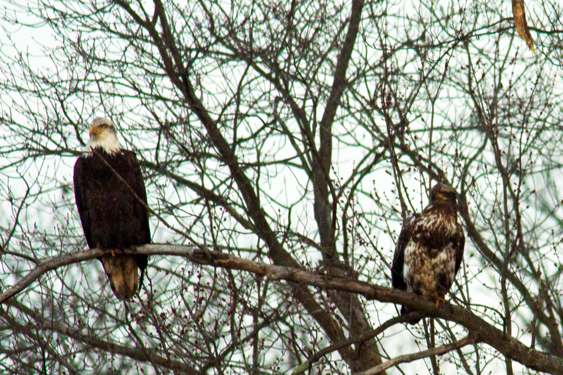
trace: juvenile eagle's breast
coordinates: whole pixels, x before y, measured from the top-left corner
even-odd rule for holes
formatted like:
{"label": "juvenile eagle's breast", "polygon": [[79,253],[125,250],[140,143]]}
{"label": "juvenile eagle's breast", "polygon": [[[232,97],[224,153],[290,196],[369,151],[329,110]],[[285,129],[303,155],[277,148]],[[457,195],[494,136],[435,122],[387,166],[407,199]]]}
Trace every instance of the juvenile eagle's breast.
{"label": "juvenile eagle's breast", "polygon": [[444,207],[435,207],[431,205],[413,222],[413,233],[405,248],[403,272],[403,276],[407,285],[407,290],[424,295],[443,298],[453,283],[456,271],[456,250],[459,245],[459,234],[462,229],[457,222],[455,211]]}
{"label": "juvenile eagle's breast", "polygon": [[[462,226],[457,220],[457,196],[455,190],[449,185],[442,183],[437,183],[430,191],[430,204],[419,214],[415,214],[410,218],[404,221],[397,243],[391,268],[392,284],[395,289],[404,290],[432,297],[436,302],[436,306],[442,301],[452,285],[463,258],[465,240]],[[411,311],[404,305],[401,309],[401,316]],[[416,324],[421,318],[406,320],[411,324]]]}
{"label": "juvenile eagle's breast", "polygon": [[442,249],[430,249],[412,240],[407,246],[405,250],[405,259],[403,276],[406,281],[408,291],[434,297],[438,296],[443,298],[452,284],[455,276],[455,250],[452,242]]}

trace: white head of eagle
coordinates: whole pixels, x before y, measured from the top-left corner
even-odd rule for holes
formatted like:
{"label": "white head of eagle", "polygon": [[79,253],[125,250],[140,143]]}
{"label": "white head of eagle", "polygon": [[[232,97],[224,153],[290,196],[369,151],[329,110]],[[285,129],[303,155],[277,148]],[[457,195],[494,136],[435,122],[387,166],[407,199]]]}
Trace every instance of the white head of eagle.
{"label": "white head of eagle", "polygon": [[102,148],[106,153],[111,154],[117,153],[121,150],[121,146],[117,138],[117,133],[114,124],[109,120],[105,118],[95,118],[93,121],[89,131],[90,139],[86,146],[87,156],[92,156],[92,150],[96,148]]}
{"label": "white head of eagle", "polygon": [[[430,190],[430,203],[420,214],[416,214],[404,221],[395,251],[392,266],[392,283],[394,288],[412,292],[430,297],[436,302],[436,308],[440,301],[445,301],[445,296],[451,287],[462,262],[465,239],[463,229],[457,218],[457,200],[456,191],[449,185],[442,183],[438,183]],[[402,307],[401,314],[409,312],[408,308]],[[408,323],[415,324],[420,319],[411,319]]]}

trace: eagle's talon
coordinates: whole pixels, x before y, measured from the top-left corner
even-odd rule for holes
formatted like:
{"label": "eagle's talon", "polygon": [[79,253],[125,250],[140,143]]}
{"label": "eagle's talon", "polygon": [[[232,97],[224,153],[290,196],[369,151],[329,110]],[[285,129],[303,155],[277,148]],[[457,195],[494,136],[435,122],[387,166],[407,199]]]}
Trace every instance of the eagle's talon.
{"label": "eagle's talon", "polygon": [[444,302],[448,302],[448,299],[442,297],[436,296],[434,297],[436,301],[436,308],[440,307],[439,306],[440,301]]}

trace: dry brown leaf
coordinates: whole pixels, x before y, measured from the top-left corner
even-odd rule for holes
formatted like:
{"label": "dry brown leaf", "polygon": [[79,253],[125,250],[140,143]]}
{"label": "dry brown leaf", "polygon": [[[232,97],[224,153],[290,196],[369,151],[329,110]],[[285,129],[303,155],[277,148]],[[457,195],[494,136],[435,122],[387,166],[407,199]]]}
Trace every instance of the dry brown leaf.
{"label": "dry brown leaf", "polygon": [[520,37],[525,40],[526,43],[530,50],[535,53],[534,42],[527,24],[524,5],[524,0],[512,0],[512,5],[514,21],[515,27]]}

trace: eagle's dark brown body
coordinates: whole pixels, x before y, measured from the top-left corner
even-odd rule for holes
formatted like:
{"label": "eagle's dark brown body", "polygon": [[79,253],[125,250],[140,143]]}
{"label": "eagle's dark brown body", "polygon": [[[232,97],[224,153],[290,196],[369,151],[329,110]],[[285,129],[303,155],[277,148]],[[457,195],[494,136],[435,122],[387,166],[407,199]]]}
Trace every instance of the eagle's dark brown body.
{"label": "eagle's dark brown body", "polygon": [[[74,182],[76,202],[87,242],[90,248],[110,249],[115,250],[130,249],[136,246],[150,243],[150,234],[146,193],[141,171],[134,152],[123,150],[109,155],[100,147],[92,149],[92,155],[79,157],[74,166]],[[113,291],[119,299],[126,300],[131,299],[142,282],[147,262],[147,255],[118,255],[100,258],[109,277]],[[137,272],[137,266],[141,271],[140,281]]]}
{"label": "eagle's dark brown body", "polygon": [[[394,288],[413,292],[431,297],[438,302],[443,299],[451,287],[458,271],[463,257],[465,238],[462,226],[457,222],[457,204],[455,191],[446,184],[437,184],[431,190],[431,202],[420,214],[416,214],[404,222],[395,252],[392,267],[392,282]],[[407,310],[403,308],[400,314],[406,314]],[[419,320],[408,322],[414,324]]]}

